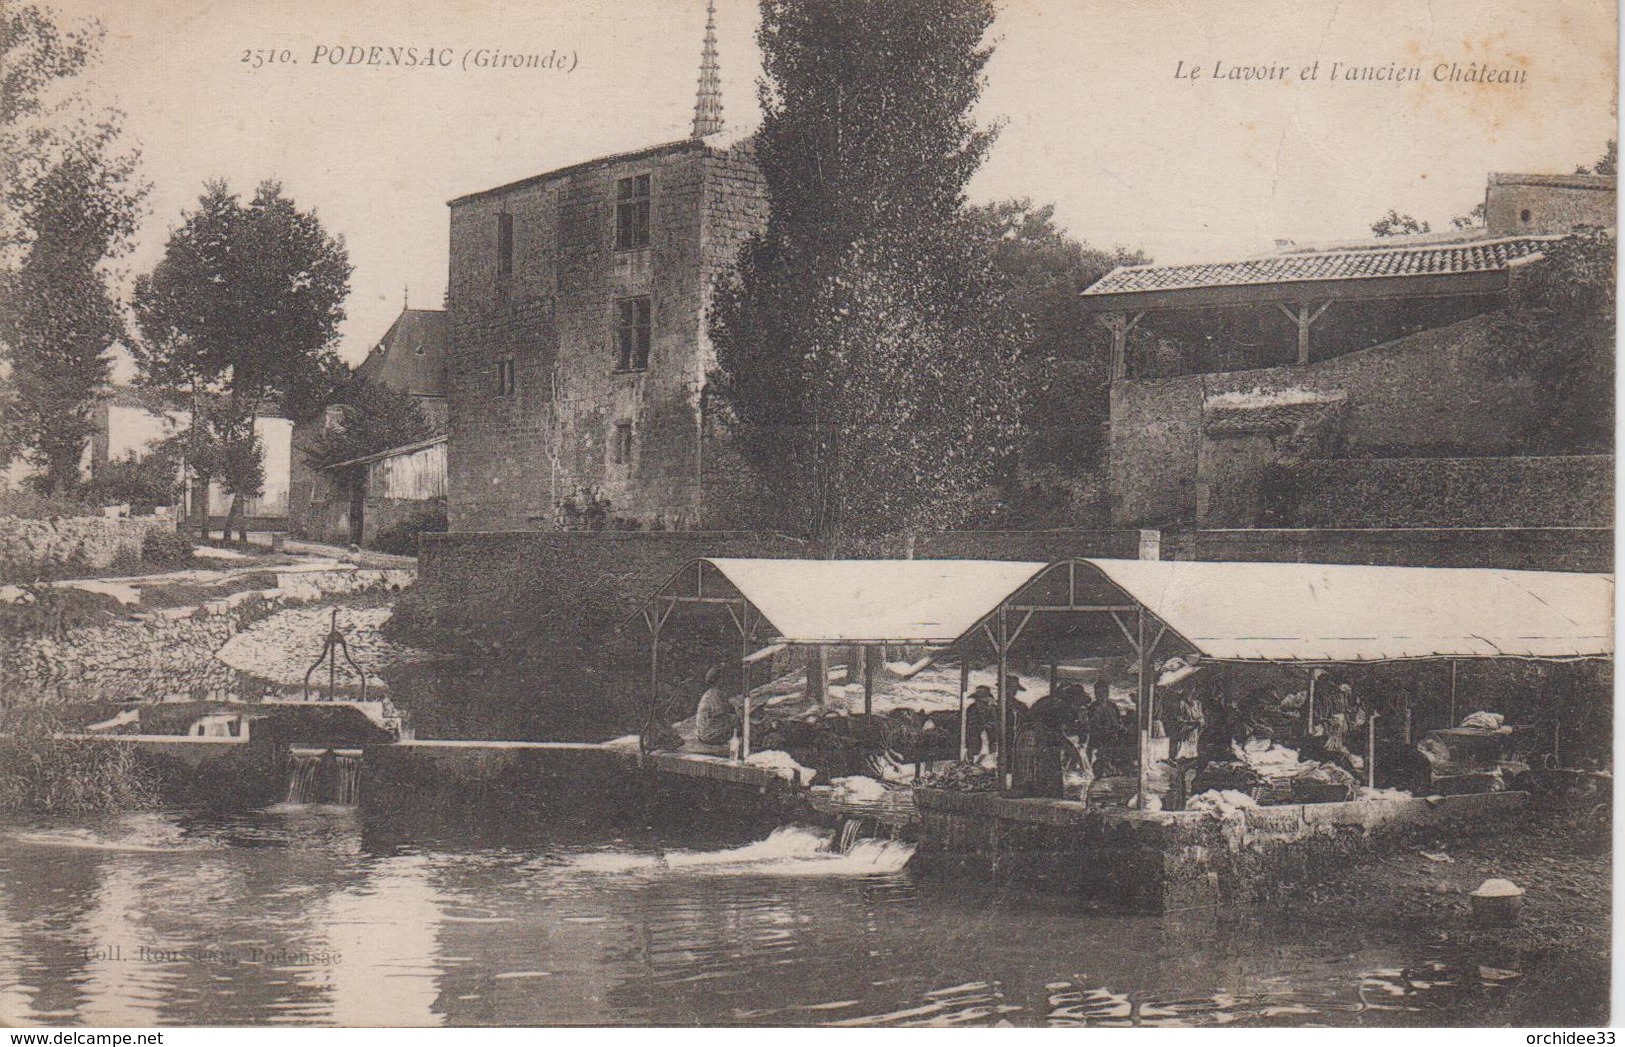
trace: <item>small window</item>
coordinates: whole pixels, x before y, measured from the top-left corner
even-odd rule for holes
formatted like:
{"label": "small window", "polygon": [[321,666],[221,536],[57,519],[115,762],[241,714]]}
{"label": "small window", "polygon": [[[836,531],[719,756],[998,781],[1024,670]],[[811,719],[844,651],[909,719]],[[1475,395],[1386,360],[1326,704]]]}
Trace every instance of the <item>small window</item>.
{"label": "small window", "polygon": [[616,353],[616,369],[620,371],[640,371],[648,369],[651,340],[651,301],[648,296],[635,298],[621,299],[615,301],[614,334]]}
{"label": "small window", "polygon": [[499,360],[497,364],[497,395],[505,397],[512,396],[516,393],[516,377],[515,362],[512,357],[506,357]]}
{"label": "small window", "polygon": [[1532,217],[1531,211],[1528,209],[1521,210],[1520,217],[1521,221],[1526,224],[1530,222]]}
{"label": "small window", "polygon": [[511,274],[513,265],[513,215],[501,212],[498,216],[497,237],[497,274],[504,276]]}
{"label": "small window", "polygon": [[633,451],[633,427],[631,423],[619,423],[615,425],[613,449],[614,463],[620,465],[625,465],[631,463]]}
{"label": "small window", "polygon": [[645,174],[618,180],[616,198],[616,250],[623,251],[646,247],[650,242],[650,176]]}

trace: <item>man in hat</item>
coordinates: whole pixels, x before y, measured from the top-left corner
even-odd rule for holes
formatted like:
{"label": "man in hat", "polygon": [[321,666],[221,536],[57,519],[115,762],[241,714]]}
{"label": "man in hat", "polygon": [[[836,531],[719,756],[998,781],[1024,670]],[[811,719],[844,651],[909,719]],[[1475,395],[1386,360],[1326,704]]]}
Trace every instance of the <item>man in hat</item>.
{"label": "man in hat", "polygon": [[983,751],[997,751],[997,702],[991,688],[986,685],[978,685],[968,696],[969,700],[966,709],[966,743],[968,755],[973,758]]}
{"label": "man in hat", "polygon": [[726,745],[739,725],[739,719],[731,701],[723,695],[720,685],[721,673],[720,667],[713,667],[707,670],[705,678],[706,688],[700,698],[695,715],[696,738],[702,744],[712,746]]}

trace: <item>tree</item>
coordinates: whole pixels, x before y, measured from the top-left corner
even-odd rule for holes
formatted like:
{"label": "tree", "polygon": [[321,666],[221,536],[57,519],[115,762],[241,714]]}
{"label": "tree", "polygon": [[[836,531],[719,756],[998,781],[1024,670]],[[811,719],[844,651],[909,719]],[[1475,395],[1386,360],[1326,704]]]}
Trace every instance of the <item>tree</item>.
{"label": "tree", "polygon": [[1109,358],[1101,348],[1102,330],[1079,294],[1118,266],[1148,264],[1150,259],[1139,251],[1098,249],[1070,237],[1054,223],[1054,205],[1035,206],[1028,198],[984,204],[971,212],[989,244],[993,263],[1009,284],[1009,302],[1030,331],[1020,365],[1023,407],[1016,465],[1002,476],[1007,522],[1050,524],[1075,523],[1095,507],[1080,503],[1077,494],[1097,488],[1109,411]]}
{"label": "tree", "polygon": [[92,412],[97,394],[107,381],[110,366],[105,354],[124,334],[124,322],[99,265],[122,247],[132,233],[142,188],[133,184],[133,157],[108,157],[105,139],[85,143],[79,152],[55,166],[36,187],[23,219],[34,237],[21,268],[0,281],[6,304],[0,308],[0,337],[9,351],[15,396],[8,405],[8,428],[42,470],[37,482],[45,493],[66,492],[80,483],[79,464],[94,428]]}
{"label": "tree", "polygon": [[146,188],[135,175],[138,153],[119,150],[120,113],[93,111],[70,82],[94,59],[103,30],[94,21],[63,30],[47,10],[29,4],[0,8],[0,347],[10,370],[0,402],[0,467],[24,452],[41,471],[35,482],[47,492],[65,492],[80,483],[79,464],[91,433],[94,402],[109,373],[105,353],[124,335],[122,318],[108,287],[102,264],[127,250]]}
{"label": "tree", "polygon": [[1561,240],[1544,245],[1540,263],[1518,269],[1510,288],[1507,306],[1495,315],[1490,342],[1492,359],[1501,373],[1529,377],[1544,394],[1545,406],[1529,435],[1531,449],[1549,453],[1610,452],[1613,446],[1615,323],[1615,239],[1611,231],[1583,227]]}
{"label": "tree", "polygon": [[325,468],[341,462],[427,439],[433,432],[415,398],[354,373],[338,383],[327,397],[328,404],[340,408],[343,418],[342,426],[325,430],[302,451],[312,467]]}
{"label": "tree", "polygon": [[246,205],[222,182],[208,183],[198,205],[169,238],[162,261],[137,281],[133,306],[143,337],[133,351],[147,383],[187,394],[191,402],[195,432],[189,462],[200,485],[218,478],[233,497],[226,530],[239,515],[242,498],[259,493],[261,464],[253,435],[253,419],[264,404],[275,399],[296,419],[319,408],[336,361],[332,350],[352,272],[342,238],[329,235],[314,212],[301,212],[277,182],[266,181]]}
{"label": "tree", "polygon": [[1387,213],[1371,225],[1371,232],[1378,237],[1391,237],[1427,233],[1431,231],[1429,222],[1421,221],[1408,214],[1401,214],[1391,208]]}
{"label": "tree", "polygon": [[64,146],[75,140],[74,110],[83,108],[82,100],[70,92],[64,96],[52,89],[78,75],[93,59],[104,33],[99,23],[89,22],[65,30],[57,25],[48,10],[35,5],[7,5],[0,9],[0,267],[15,268],[33,235],[22,214],[33,203],[33,189],[61,157]]}
{"label": "tree", "polygon": [[1617,140],[1611,138],[1607,142],[1603,153],[1590,169],[1583,166],[1577,167],[1575,173],[1580,175],[1593,174],[1612,177],[1617,175]]}
{"label": "tree", "polygon": [[1452,218],[1452,227],[1458,231],[1465,231],[1482,228],[1486,222],[1486,204],[1481,201],[1465,215],[1459,215]]}
{"label": "tree", "polygon": [[[746,243],[733,270],[719,283],[709,323],[719,365],[711,391],[778,527],[830,540],[906,530],[955,515],[961,494],[990,477],[1013,426],[1015,386],[1010,368],[983,368],[974,357],[1007,362],[1019,344],[1000,341],[1012,328],[972,225],[963,219],[964,189],[992,141],[993,132],[977,128],[968,113],[981,91],[990,50],[982,42],[994,15],[987,0],[839,0],[813,5],[790,0],[763,0],[759,38],[765,71],[758,91],[764,118],[754,144],[770,207],[766,230]],[[931,370],[938,387],[927,391],[893,369],[925,363],[924,337],[965,368]],[[947,489],[936,460],[944,455],[965,466]],[[899,489],[882,496],[867,477],[884,477]],[[867,331],[879,342],[861,343],[846,331]]]}

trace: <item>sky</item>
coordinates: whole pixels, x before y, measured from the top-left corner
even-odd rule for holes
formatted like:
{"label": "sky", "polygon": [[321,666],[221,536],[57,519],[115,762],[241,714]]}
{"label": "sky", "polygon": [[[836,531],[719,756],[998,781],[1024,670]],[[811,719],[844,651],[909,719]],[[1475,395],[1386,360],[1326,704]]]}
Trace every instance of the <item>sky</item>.
{"label": "sky", "polygon": [[[1254,254],[1282,238],[1303,242],[1358,237],[1390,207],[1443,226],[1481,201],[1489,171],[1566,172],[1595,160],[1616,126],[1617,31],[1613,4],[1599,0],[1003,0],[978,118],[1003,128],[970,193],[976,202],[1020,196],[1055,205],[1058,223],[1092,245],[1135,247],[1166,263]],[[102,58],[82,79],[93,100],[121,108],[152,190],[133,254],[121,263],[131,273],[149,270],[207,179],[222,178],[245,195],[269,177],[345,239],[355,271],[340,351],[354,363],[384,332],[402,305],[440,307],[447,279],[448,199],[582,160],[687,137],[706,13],[699,0],[46,0],[66,18],[98,18],[108,31]],[[725,112],[731,133],[756,124],[755,0],[716,0]],[[450,68],[330,64],[322,57],[376,46],[449,56]],[[1433,81],[1433,69],[1452,62],[1521,71],[1518,87]],[[1333,66],[1420,68],[1422,82],[1328,80]],[[554,68],[479,68],[480,51],[553,58]],[[1265,79],[1229,80],[1223,72],[1263,68]],[[292,58],[253,68],[256,49]]]}

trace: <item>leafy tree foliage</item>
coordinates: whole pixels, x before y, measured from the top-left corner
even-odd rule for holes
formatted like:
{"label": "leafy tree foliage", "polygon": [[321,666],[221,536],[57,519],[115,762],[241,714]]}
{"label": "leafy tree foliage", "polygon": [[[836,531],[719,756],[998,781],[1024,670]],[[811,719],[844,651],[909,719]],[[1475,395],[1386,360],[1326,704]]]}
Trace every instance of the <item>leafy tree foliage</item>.
{"label": "leafy tree foliage", "polygon": [[1612,177],[1617,175],[1617,139],[1608,139],[1603,153],[1590,169],[1583,166],[1577,167],[1575,173],[1580,175],[1593,174]]}
{"label": "leafy tree foliage", "polygon": [[1491,343],[1493,357],[1502,373],[1528,376],[1546,395],[1548,406],[1530,437],[1531,449],[1550,453],[1611,451],[1613,443],[1616,285],[1615,280],[1615,238],[1611,231],[1585,228],[1566,238],[1544,246],[1542,262],[1519,269],[1511,286],[1507,308],[1496,314]]}
{"label": "leafy tree foliage", "polygon": [[1481,201],[1466,214],[1453,217],[1451,221],[1452,228],[1458,231],[1465,231],[1482,228],[1486,222],[1486,204]]}
{"label": "leafy tree foliage", "polygon": [[131,190],[128,161],[111,160],[94,148],[55,167],[36,188],[36,197],[24,216],[35,236],[21,269],[4,277],[5,306],[0,307],[0,340],[8,346],[16,395],[10,404],[11,428],[41,471],[37,483],[47,493],[69,490],[79,482],[79,463],[95,426],[92,415],[97,393],[105,385],[110,368],[105,353],[124,335],[123,320],[98,265],[133,231],[137,193]]}
{"label": "leafy tree foliage", "polygon": [[1036,206],[1028,198],[991,203],[974,209],[971,215],[989,244],[993,264],[1008,283],[1008,303],[1025,322],[1028,336],[1020,362],[1022,405],[1016,467],[1005,471],[1002,481],[1006,523],[1056,525],[1075,524],[1092,510],[1087,497],[1096,491],[1109,413],[1109,360],[1103,329],[1084,308],[1080,293],[1118,266],[1147,264],[1151,260],[1141,252],[1120,248],[1103,250],[1071,238],[1054,223],[1054,205]]}
{"label": "leafy tree foliage", "polygon": [[[231,516],[237,515],[241,497],[259,493],[264,475],[252,422],[259,407],[273,398],[296,418],[318,409],[336,365],[333,346],[352,272],[342,238],[330,236],[314,212],[300,211],[277,182],[263,182],[246,204],[223,182],[209,182],[196,208],[170,237],[160,264],[137,281],[134,307],[143,338],[133,350],[146,382],[161,388],[191,391],[194,421],[188,460],[200,483],[217,478],[234,496]],[[223,392],[223,402],[201,394]]]}
{"label": "leafy tree foliage", "polygon": [[138,514],[150,513],[154,507],[175,505],[180,492],[180,472],[182,463],[174,444],[165,440],[139,458],[132,454],[100,465],[87,488],[87,495],[95,502],[104,505],[126,503]]}
{"label": "leafy tree foliage", "polygon": [[319,468],[423,440],[434,434],[431,426],[413,397],[357,375],[350,375],[335,386],[327,397],[329,403],[341,409],[342,425],[325,430],[303,450],[307,461]]}
{"label": "leafy tree foliage", "polygon": [[8,3],[0,8],[0,259],[7,268],[14,268],[34,235],[23,214],[33,204],[33,188],[60,159],[64,149],[84,136],[84,103],[73,94],[59,89],[77,75],[93,60],[105,31],[94,21],[65,29],[57,25],[48,9],[36,5]]}
{"label": "leafy tree foliage", "polygon": [[994,16],[988,0],[834,0],[816,5],[790,0],[763,0],[758,39],[763,53],[762,124],[754,145],[771,207],[766,230],[746,244],[735,269],[719,286],[710,321],[719,364],[712,392],[779,527],[832,540],[950,522],[989,482],[1016,427],[1014,358],[1021,342],[973,224],[964,219],[964,189],[994,137],[970,119],[991,50],[982,43]]}
{"label": "leafy tree foliage", "polygon": [[1408,214],[1401,214],[1391,208],[1387,213],[1371,225],[1371,232],[1378,237],[1390,237],[1427,233],[1431,231],[1429,222],[1419,220]]}
{"label": "leafy tree foliage", "polygon": [[62,31],[44,9],[30,5],[0,9],[0,345],[11,368],[0,404],[0,462],[8,462],[23,451],[40,470],[35,483],[47,493],[71,491],[80,481],[79,464],[92,432],[94,400],[108,378],[107,351],[124,336],[123,321],[101,266],[127,250],[147,187],[136,176],[137,153],[119,150],[119,113],[91,113],[70,83],[95,55],[101,28],[94,24]]}

